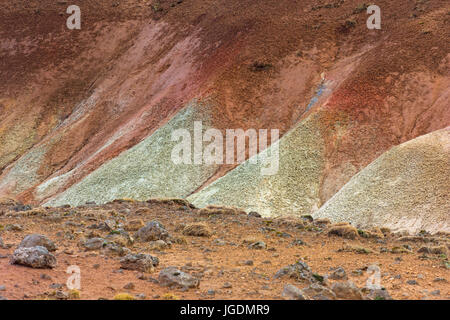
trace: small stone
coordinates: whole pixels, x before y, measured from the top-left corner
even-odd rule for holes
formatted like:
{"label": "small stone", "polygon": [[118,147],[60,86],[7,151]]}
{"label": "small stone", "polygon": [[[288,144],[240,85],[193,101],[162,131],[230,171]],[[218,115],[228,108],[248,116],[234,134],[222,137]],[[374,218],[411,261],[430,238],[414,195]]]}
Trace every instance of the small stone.
{"label": "small stone", "polygon": [[54,289],[62,289],[63,287],[63,285],[58,283],[52,283],[49,287],[49,288]]}
{"label": "small stone", "polygon": [[287,300],[306,300],[310,299],[304,294],[304,292],[295,286],[290,284],[286,284],[281,295]]}
{"label": "small stone", "polygon": [[435,290],[430,293],[430,294],[434,296],[440,296],[440,290]]}
{"label": "small stone", "polygon": [[93,238],[86,240],[83,244],[84,248],[88,251],[97,250],[101,249],[105,243],[105,239],[101,238]]}
{"label": "small stone", "polygon": [[388,292],[385,288],[380,288],[382,289],[370,289],[369,293],[366,296],[367,299],[372,300],[393,300],[389,293]]}
{"label": "small stone", "polygon": [[239,262],[238,265],[243,266],[253,266],[254,263],[253,260],[243,260]]}
{"label": "small stone", "polygon": [[133,219],[135,220],[130,220],[125,226],[125,230],[130,231],[137,231],[145,226],[142,220],[140,219]]}
{"label": "small stone", "polygon": [[345,271],[342,267],[337,267],[337,268],[333,270],[333,272],[329,275],[329,279],[336,280],[343,280],[347,279],[347,275]]}
{"label": "small stone", "polygon": [[0,285],[0,291],[5,291],[6,289],[7,288],[3,285]]}
{"label": "small stone", "polygon": [[261,218],[261,215],[258,213],[254,211],[252,211],[248,213],[248,216],[259,218]]}
{"label": "small stone", "polygon": [[145,224],[147,225],[143,227],[138,230],[135,236],[135,238],[143,242],[150,241],[162,240],[166,240],[169,236],[168,232],[160,222],[156,221],[152,221]]}
{"label": "small stone", "polygon": [[8,231],[23,231],[23,226],[22,226],[18,224],[9,224],[5,226],[5,230]]}
{"label": "small stone", "polygon": [[209,237],[213,234],[209,228],[206,224],[202,223],[192,223],[194,224],[189,224],[185,226],[182,233],[187,236],[207,237]]}
{"label": "small stone", "polygon": [[333,225],[329,227],[328,235],[333,235],[342,237],[348,239],[354,239],[358,236],[358,232],[357,229],[349,224],[336,224],[338,225]]}
{"label": "small stone", "polygon": [[146,299],[146,295],[143,293],[136,295],[136,298],[142,300]]}
{"label": "small stone", "polygon": [[228,282],[225,282],[222,287],[223,288],[232,288],[232,284]]}
{"label": "small stone", "polygon": [[122,288],[129,290],[131,290],[135,289],[135,287],[134,283],[131,282],[127,284]]}
{"label": "small stone", "polygon": [[183,288],[198,288],[200,281],[190,275],[179,270],[175,267],[168,267],[160,271],[158,279],[161,286],[175,286]]}
{"label": "small stone", "polygon": [[207,292],[208,295],[215,295],[215,290],[209,289]]}
{"label": "small stone", "polygon": [[335,293],[337,298],[341,299],[350,300],[362,300],[363,298],[362,294],[360,290],[353,282],[349,281],[345,282],[338,282],[333,284],[331,289]]}
{"label": "small stone", "polygon": [[336,294],[331,290],[326,287],[316,283],[315,283],[302,290],[303,293],[310,297],[314,300],[335,300],[336,298]]}
{"label": "small stone", "polygon": [[406,283],[410,285],[418,285],[418,282],[415,280],[408,280]]}
{"label": "small stone", "polygon": [[284,278],[284,277],[294,279],[298,281],[316,282],[314,281],[316,281],[313,276],[313,274],[310,268],[305,262],[299,261],[297,263],[284,267],[277,272],[274,276],[275,279]]}
{"label": "small stone", "polygon": [[143,272],[151,272],[159,263],[159,258],[146,254],[129,254],[120,260],[121,267],[122,269],[135,270]]}
{"label": "small stone", "polygon": [[258,250],[267,248],[266,247],[266,244],[262,241],[259,241],[252,243],[247,247],[250,249],[254,249]]}
{"label": "small stone", "polygon": [[69,294],[60,290],[58,290],[55,294],[55,298],[61,300],[67,300],[69,298]]}
{"label": "small stone", "polygon": [[40,277],[41,279],[46,280],[51,280],[52,279],[49,275],[45,274],[41,274]]}
{"label": "small stone", "polygon": [[149,249],[152,250],[163,250],[169,247],[169,245],[163,240],[157,240],[155,241],[150,241],[149,244]]}

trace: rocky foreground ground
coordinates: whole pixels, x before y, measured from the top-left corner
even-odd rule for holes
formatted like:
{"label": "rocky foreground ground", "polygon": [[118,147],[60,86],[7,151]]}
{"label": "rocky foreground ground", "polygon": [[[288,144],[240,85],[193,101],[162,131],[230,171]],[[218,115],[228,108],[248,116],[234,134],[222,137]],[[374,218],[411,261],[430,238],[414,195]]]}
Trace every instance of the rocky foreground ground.
{"label": "rocky foreground ground", "polygon": [[[387,229],[360,230],[346,223],[332,225],[326,219],[314,220],[309,216],[288,217],[272,219],[260,217],[256,211],[248,214],[235,208],[212,207],[199,210],[184,200],[172,199],[156,199],[148,201],[116,200],[101,206],[93,203],[78,207],[43,208],[27,206],[12,200],[2,200],[0,206],[0,299],[7,299],[430,299],[450,299],[450,264],[447,256],[450,243],[450,235],[443,233],[432,235],[422,232],[416,235],[394,233]],[[66,285],[69,276],[67,269],[72,265],[80,268],[81,290],[69,289]],[[366,285],[376,283],[379,269],[381,290]]]}

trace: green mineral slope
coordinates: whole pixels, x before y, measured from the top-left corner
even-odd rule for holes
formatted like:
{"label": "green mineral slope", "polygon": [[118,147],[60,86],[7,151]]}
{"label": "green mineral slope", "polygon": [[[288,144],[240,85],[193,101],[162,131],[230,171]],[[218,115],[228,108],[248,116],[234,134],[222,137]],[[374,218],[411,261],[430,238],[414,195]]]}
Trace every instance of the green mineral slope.
{"label": "green mineral slope", "polygon": [[[272,216],[307,213],[320,208],[319,195],[320,182],[323,169],[324,147],[320,131],[319,117],[317,113],[313,113],[297,125],[274,144],[260,153],[258,161],[254,163],[248,160],[200,191],[186,198],[200,208],[209,205],[224,205],[240,207],[248,211],[254,210],[265,216]],[[277,147],[279,151],[279,171],[273,175],[263,175],[261,171],[263,167],[267,168],[276,155]]]}
{"label": "green mineral slope", "polygon": [[45,205],[52,206],[57,206],[65,204],[78,205],[91,201],[101,204],[115,199],[128,198],[139,200],[144,200],[154,197],[185,197],[200,187],[217,169],[216,165],[201,165],[175,164],[171,158],[172,149],[180,142],[171,140],[172,132],[177,129],[187,129],[193,137],[194,121],[202,121],[204,129],[208,128],[208,107],[192,102],[166,124],[132,148],[122,153],[117,157],[104,164],[81,181],[53,199],[47,201]]}
{"label": "green mineral slope", "polygon": [[403,230],[411,232],[426,230],[433,233],[440,231],[450,232],[450,126],[419,137],[397,146],[386,152],[355,176],[318,211],[313,216],[317,218],[328,218],[334,221],[349,221],[358,226],[366,228],[377,226],[385,226],[398,231]]}

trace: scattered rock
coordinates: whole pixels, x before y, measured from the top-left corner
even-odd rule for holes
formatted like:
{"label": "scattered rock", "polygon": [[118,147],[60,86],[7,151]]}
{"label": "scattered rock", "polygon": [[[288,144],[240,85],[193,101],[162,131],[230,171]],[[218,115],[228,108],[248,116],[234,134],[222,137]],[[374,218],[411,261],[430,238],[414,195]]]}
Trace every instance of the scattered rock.
{"label": "scattered rock", "polygon": [[431,247],[423,246],[418,251],[418,253],[435,254],[442,254],[447,255],[448,250],[446,246],[435,246]]}
{"label": "scattered rock", "polygon": [[238,265],[243,266],[253,266],[254,263],[253,260],[241,260],[243,261],[239,261],[238,264]]}
{"label": "scattered rock", "polygon": [[131,283],[126,284],[123,288],[127,290],[134,290],[135,288],[135,287],[134,283],[130,282]]}
{"label": "scattered rock", "polygon": [[205,237],[209,237],[213,234],[212,233],[206,224],[200,223],[194,223],[185,226],[183,231],[183,235],[190,236]]}
{"label": "scattered rock", "polygon": [[257,249],[257,250],[261,249],[265,249],[266,247],[266,246],[265,242],[261,241],[256,241],[258,242],[254,242],[248,245],[248,248],[251,249]]}
{"label": "scattered rock", "polygon": [[51,251],[56,251],[57,248],[54,242],[47,238],[46,236],[38,234],[30,234],[25,237],[21,242],[18,247],[19,248],[29,248],[33,247],[40,246],[47,248],[48,251],[53,252]]}
{"label": "scattered rock", "polygon": [[153,271],[154,267],[159,264],[159,258],[146,254],[129,254],[120,260],[120,264],[122,269],[133,270],[144,272],[149,272]]}
{"label": "scattered rock", "polygon": [[158,279],[161,286],[175,286],[183,288],[198,288],[200,281],[190,275],[179,270],[175,267],[168,267],[160,271]]}
{"label": "scattered rock", "polygon": [[311,299],[316,300],[335,300],[336,296],[334,292],[328,288],[322,285],[315,283],[316,284],[312,284],[308,287],[302,290],[303,293],[311,298]]}
{"label": "scattered rock", "polygon": [[143,227],[138,230],[135,236],[135,238],[139,240],[144,242],[148,241],[165,240],[169,237],[169,233],[168,232],[160,222],[156,221],[152,221],[145,224],[147,225]]}
{"label": "scattered rock", "polygon": [[310,268],[305,262],[299,261],[294,264],[284,267],[277,272],[274,277],[276,279],[285,277],[294,279],[298,281],[302,281],[315,282],[315,280],[313,276],[313,274]]}
{"label": "scattered rock", "polygon": [[335,294],[338,299],[353,300],[362,300],[363,296],[360,289],[352,282],[350,281],[346,281],[348,282],[337,282],[333,284],[331,289]]}
{"label": "scattered rock", "polygon": [[391,253],[395,254],[408,253],[412,253],[412,252],[404,247],[400,247],[396,246],[391,249]]}
{"label": "scattered rock", "polygon": [[435,290],[430,293],[430,294],[434,296],[440,296],[440,290]]}
{"label": "scattered rock", "polygon": [[296,240],[293,240],[291,244],[295,246],[303,246],[307,245],[303,240],[299,239],[294,239]]}
{"label": "scattered rock", "polygon": [[349,224],[337,224],[330,226],[330,227],[328,231],[328,235],[334,235],[349,239],[354,239],[358,236],[358,232],[357,229]]}
{"label": "scattered rock", "polygon": [[336,280],[345,280],[348,278],[346,273],[345,269],[341,267],[336,267],[338,268],[333,269],[332,273],[329,275],[329,279]]}
{"label": "scattered rock", "polygon": [[145,226],[143,221],[140,219],[133,219],[135,220],[130,220],[125,226],[125,230],[130,231],[137,231]]}
{"label": "scattered rock", "polygon": [[304,294],[304,292],[295,286],[290,284],[286,284],[281,295],[287,300],[306,300],[310,299]]}
{"label": "scattered rock", "polygon": [[389,293],[388,292],[385,288],[380,288],[382,289],[370,289],[368,294],[364,297],[367,299],[372,300],[393,300]]}
{"label": "scattered rock", "polygon": [[5,230],[8,231],[14,231],[18,232],[19,231],[23,231],[23,226],[22,226],[18,224],[9,224],[5,226]]}
{"label": "scattered rock", "polygon": [[49,275],[45,274],[41,274],[40,277],[41,279],[46,280],[52,280],[52,279]]}
{"label": "scattered rock", "polygon": [[59,300],[67,300],[69,298],[69,294],[61,290],[57,290],[55,294],[55,298]]}
{"label": "scattered rock", "polygon": [[169,247],[169,245],[163,240],[158,240],[154,241],[150,241],[149,244],[149,250],[163,250]]}
{"label": "scattered rock", "polygon": [[248,216],[259,218],[263,217],[258,213],[254,211],[252,211],[248,213]]}
{"label": "scattered rock", "polygon": [[106,240],[102,238],[93,238],[86,240],[83,244],[83,246],[86,250],[87,251],[99,250],[100,249],[106,244]]}
{"label": "scattered rock", "polygon": [[123,247],[113,242],[107,242],[103,247],[102,249],[102,253],[108,256],[117,256],[122,257],[126,255],[131,253],[130,249],[126,248]]}
{"label": "scattered rock", "polygon": [[405,282],[408,284],[411,285],[418,285],[418,282],[415,280],[409,280]]}
{"label": "scattered rock", "polygon": [[34,268],[54,268],[56,265],[56,257],[50,253],[45,247],[39,246],[29,248],[19,248],[15,250],[11,259],[11,264],[17,264],[26,266]]}

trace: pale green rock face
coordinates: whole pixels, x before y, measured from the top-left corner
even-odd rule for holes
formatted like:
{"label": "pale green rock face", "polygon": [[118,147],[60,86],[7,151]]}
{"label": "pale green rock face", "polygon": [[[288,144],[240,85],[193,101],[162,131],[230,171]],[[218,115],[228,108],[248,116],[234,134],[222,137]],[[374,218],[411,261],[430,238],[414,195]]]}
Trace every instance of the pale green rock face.
{"label": "pale green rock face", "polygon": [[450,127],[448,127],[406,142],[389,150],[356,175],[336,194],[329,200],[314,214],[314,218],[328,218],[334,222],[347,221],[362,228],[368,228],[378,226],[384,226],[396,231],[407,231],[414,234],[422,230],[432,232],[443,231],[450,232],[450,143]]}
{"label": "pale green rock face", "polygon": [[194,121],[202,121],[203,129],[207,129],[209,125],[207,108],[193,102],[181,111],[166,124],[134,147],[122,153],[117,157],[104,164],[81,181],[54,199],[49,201],[44,205],[51,206],[57,206],[65,204],[80,205],[88,201],[94,201],[99,204],[107,202],[115,199],[128,198],[139,200],[146,200],[150,198],[165,197],[171,197],[184,198],[200,187],[217,169],[217,165],[195,164],[175,164],[172,160],[171,155],[173,148],[180,142],[171,140],[173,131],[177,129],[187,129],[193,138]]}
{"label": "pale green rock face", "polygon": [[[199,207],[204,207],[208,205],[225,205],[243,208],[247,211],[256,211],[265,216],[291,215],[308,214],[320,207],[319,194],[320,180],[323,171],[324,145],[319,128],[318,115],[312,114],[284,136],[277,142],[262,152],[261,155],[269,160],[269,164],[259,161],[252,163],[248,160],[237,167],[224,176],[200,191],[188,197],[188,201]],[[279,148],[279,171],[273,175],[263,175],[261,171],[262,167],[269,167],[273,157],[276,153],[276,148]]]}

